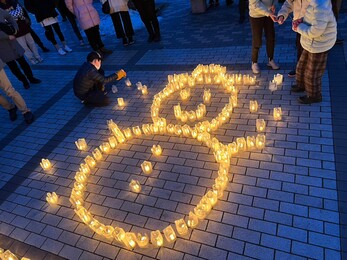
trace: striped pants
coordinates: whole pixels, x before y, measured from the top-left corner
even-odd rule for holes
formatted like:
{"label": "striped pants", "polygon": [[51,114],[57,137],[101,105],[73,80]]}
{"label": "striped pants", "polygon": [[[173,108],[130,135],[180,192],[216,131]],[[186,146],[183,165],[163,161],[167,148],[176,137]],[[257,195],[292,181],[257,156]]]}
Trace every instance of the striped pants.
{"label": "striped pants", "polygon": [[328,54],[328,51],[320,53],[311,53],[305,50],[304,49],[297,64],[296,71],[296,81],[298,86],[304,88],[307,94],[307,96],[315,98],[320,98],[322,89],[322,77],[324,73],[326,66]]}

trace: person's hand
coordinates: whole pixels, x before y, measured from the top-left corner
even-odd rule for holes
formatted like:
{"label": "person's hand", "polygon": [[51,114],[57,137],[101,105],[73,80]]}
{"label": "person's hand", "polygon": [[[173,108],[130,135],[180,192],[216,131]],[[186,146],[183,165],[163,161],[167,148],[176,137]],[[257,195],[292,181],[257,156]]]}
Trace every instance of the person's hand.
{"label": "person's hand", "polygon": [[277,17],[277,21],[279,25],[282,25],[284,22],[284,17],[285,16],[281,15]]}
{"label": "person's hand", "polygon": [[126,77],[126,72],[122,69],[120,70],[116,73],[118,77],[118,79],[122,79],[122,78]]}
{"label": "person's hand", "polygon": [[303,21],[302,17],[301,19],[293,20],[292,25],[292,27],[293,31],[297,31],[297,29],[300,23],[301,24]]}
{"label": "person's hand", "polygon": [[273,14],[271,14],[268,16],[272,19],[274,23],[277,22],[277,16]]}
{"label": "person's hand", "polygon": [[12,40],[16,39],[16,37],[12,35],[10,35],[8,36],[10,40]]}
{"label": "person's hand", "polygon": [[272,5],[270,9],[270,10],[274,15],[276,10],[276,9],[274,5]]}

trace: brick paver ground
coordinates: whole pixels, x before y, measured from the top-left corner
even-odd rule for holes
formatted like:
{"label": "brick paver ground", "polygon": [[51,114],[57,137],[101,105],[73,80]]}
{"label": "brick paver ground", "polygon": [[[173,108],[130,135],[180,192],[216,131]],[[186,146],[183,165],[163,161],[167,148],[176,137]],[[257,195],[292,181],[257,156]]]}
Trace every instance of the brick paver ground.
{"label": "brick paver ground", "polygon": [[[236,138],[256,134],[255,119],[262,118],[266,120],[266,149],[246,151],[232,157],[230,181],[222,197],[208,216],[198,227],[171,244],[165,243],[165,247],[128,250],[118,243],[101,237],[84,225],[74,212],[69,199],[76,172],[86,156],[109,137],[106,120],[113,119],[122,129],[151,123],[150,113],[153,96],[164,88],[169,74],[189,73],[199,64],[220,64],[227,67],[227,73],[250,74],[251,38],[249,21],[239,26],[237,2],[227,8],[222,0],[220,6],[198,15],[191,13],[189,0],[177,0],[157,3],[161,7],[162,42],[148,44],[145,29],[136,30],[136,44],[125,48],[114,36],[104,35],[105,45],[115,51],[102,63],[107,74],[124,67],[133,86],[128,88],[123,81],[117,82],[118,94],[108,93],[113,103],[109,107],[90,109],[82,106],[72,93],[72,78],[90,50],[88,46],[79,46],[73,33],[65,22],[62,27],[74,52],[62,57],[54,52],[43,53],[44,63],[32,66],[35,75],[44,82],[25,90],[6,68],[7,73],[14,86],[19,90],[36,116],[36,121],[27,127],[20,116],[16,122],[10,122],[6,111],[0,109],[0,247],[33,259],[273,259],[346,259],[347,230],[346,173],[346,137],[345,89],[347,73],[345,49],[347,44],[335,46],[330,53],[328,67],[323,79],[323,103],[311,105],[298,105],[297,100],[298,95],[289,93],[293,80],[286,75],[295,65],[294,35],[288,22],[275,28],[277,33],[275,59],[282,66],[278,72],[266,69],[265,46],[261,50],[259,60],[262,71],[255,86],[246,85],[239,87],[239,101],[230,118],[214,135],[225,144],[233,142]],[[210,149],[192,138],[163,135],[152,135],[133,139],[117,147],[99,163],[89,179],[85,199],[85,206],[101,222],[135,232],[148,232],[174,224],[175,220],[186,216],[213,184],[217,174],[218,166]],[[190,101],[181,102],[177,93],[162,105],[160,112],[170,123],[176,123],[172,108],[179,101],[184,109],[193,110],[202,100],[203,86],[193,89]],[[213,86],[205,86],[212,90],[212,101],[207,107],[207,118],[215,118],[228,100],[228,94]],[[276,73],[284,74],[284,82],[276,92],[268,91],[268,83]],[[347,18],[345,5],[339,20],[339,30],[343,38],[347,39]],[[144,159],[152,161],[155,170],[148,176],[142,175],[140,165]],[[59,195],[59,206],[49,206],[45,200],[46,193],[54,191]],[[128,182],[135,178],[142,182],[141,194],[129,192]],[[87,152],[78,151],[74,143],[79,138],[86,138],[89,147]],[[152,156],[150,149],[154,143],[163,146],[163,155],[157,158]],[[278,106],[282,107],[284,118],[280,121],[273,121],[272,110]],[[40,166],[41,158],[48,158],[54,166],[48,174]],[[143,97],[134,85],[139,81],[148,86],[149,94]],[[249,102],[255,98],[260,105],[257,113],[249,113]],[[53,49],[45,39],[39,25],[33,25],[46,45]],[[127,104],[123,109],[117,106],[117,97],[123,97]]]}

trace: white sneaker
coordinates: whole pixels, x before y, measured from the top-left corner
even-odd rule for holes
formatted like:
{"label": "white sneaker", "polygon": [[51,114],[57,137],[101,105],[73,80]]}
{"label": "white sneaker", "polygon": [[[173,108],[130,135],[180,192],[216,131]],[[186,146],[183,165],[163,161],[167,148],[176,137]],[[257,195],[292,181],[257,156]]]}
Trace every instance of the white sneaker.
{"label": "white sneaker", "polygon": [[272,60],[268,60],[270,61],[267,63],[267,66],[272,68],[273,70],[277,70],[281,68]]}
{"label": "white sneaker", "polygon": [[71,51],[72,53],[72,50],[69,46],[65,45],[64,48],[65,51],[70,53]]}
{"label": "white sneaker", "polygon": [[260,69],[258,63],[252,63],[252,72],[255,74],[259,74],[260,73]]}
{"label": "white sneaker", "polygon": [[61,48],[59,48],[58,51],[59,54],[62,55],[66,55],[66,52]]}

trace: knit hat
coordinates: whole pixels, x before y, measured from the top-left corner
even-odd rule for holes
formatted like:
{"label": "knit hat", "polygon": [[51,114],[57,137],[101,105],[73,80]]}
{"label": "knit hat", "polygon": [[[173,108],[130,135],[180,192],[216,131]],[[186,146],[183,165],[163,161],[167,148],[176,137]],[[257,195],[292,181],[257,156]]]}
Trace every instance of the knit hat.
{"label": "knit hat", "polygon": [[100,55],[98,52],[94,51],[92,52],[90,52],[87,56],[87,62],[91,62],[95,59],[103,60],[102,59],[101,53]]}

